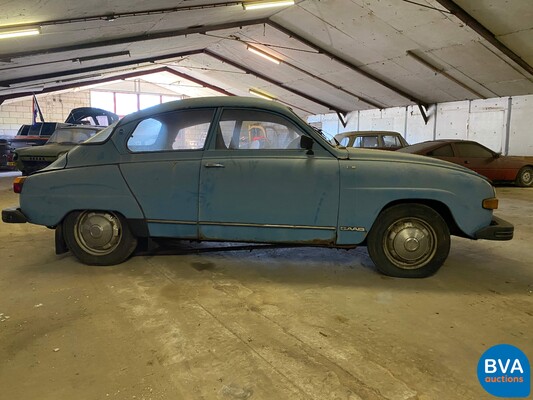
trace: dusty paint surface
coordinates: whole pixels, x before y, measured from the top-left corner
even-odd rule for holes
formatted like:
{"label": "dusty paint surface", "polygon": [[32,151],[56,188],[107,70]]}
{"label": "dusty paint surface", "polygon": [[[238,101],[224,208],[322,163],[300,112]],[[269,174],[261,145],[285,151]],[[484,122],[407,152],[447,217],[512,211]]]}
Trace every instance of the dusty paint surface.
{"label": "dusty paint surface", "polygon": [[[532,260],[533,189],[499,188],[500,215],[516,225],[516,236],[512,242],[472,242],[455,238],[449,258],[437,276],[421,280],[400,280],[380,276],[363,248],[343,250],[305,248],[177,255],[187,244],[163,250],[157,255],[140,255],[117,267],[98,268],[82,265],[69,254],[58,257],[53,252],[53,231],[36,225],[0,224],[0,395],[8,399],[303,399],[488,399],[478,383],[475,371],[479,356],[493,344],[508,343],[520,347],[527,355],[533,355],[533,281]],[[11,178],[0,178],[0,209],[15,204],[18,198],[8,190]]]}

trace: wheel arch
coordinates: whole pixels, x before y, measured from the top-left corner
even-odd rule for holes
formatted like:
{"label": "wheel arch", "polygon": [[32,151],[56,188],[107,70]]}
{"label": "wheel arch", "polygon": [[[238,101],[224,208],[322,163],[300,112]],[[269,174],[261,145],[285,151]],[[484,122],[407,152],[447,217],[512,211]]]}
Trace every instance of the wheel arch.
{"label": "wheel arch", "polygon": [[67,216],[74,212],[93,211],[99,212],[100,211],[108,211],[121,216],[126,222],[132,234],[139,239],[145,239],[150,236],[149,232],[148,225],[145,219],[127,218],[124,214],[117,210],[79,209],[74,209],[66,212],[58,223],[57,225],[48,227],[50,228],[55,229],[55,250],[57,255],[65,253],[69,250],[64,238],[63,227],[63,222]]}
{"label": "wheel arch", "polygon": [[456,222],[454,217],[451,211],[447,205],[441,201],[430,199],[412,198],[414,199],[401,199],[392,201],[387,204],[381,209],[380,214],[385,210],[394,206],[402,204],[418,204],[425,205],[431,208],[439,214],[443,218],[447,225],[451,235],[462,237],[469,237],[461,229]]}

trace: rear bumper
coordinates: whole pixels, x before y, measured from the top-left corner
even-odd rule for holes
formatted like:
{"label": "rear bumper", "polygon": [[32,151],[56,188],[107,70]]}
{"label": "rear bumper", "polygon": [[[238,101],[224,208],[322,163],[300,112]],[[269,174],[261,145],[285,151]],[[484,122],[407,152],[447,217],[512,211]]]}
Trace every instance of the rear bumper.
{"label": "rear bumper", "polygon": [[494,215],[490,225],[475,232],[474,236],[476,239],[495,240],[501,241],[510,240],[513,238],[514,230],[514,226],[510,223]]}
{"label": "rear bumper", "polygon": [[3,210],[2,211],[2,221],[6,223],[24,223],[28,222],[27,218],[26,217],[19,208],[8,208]]}

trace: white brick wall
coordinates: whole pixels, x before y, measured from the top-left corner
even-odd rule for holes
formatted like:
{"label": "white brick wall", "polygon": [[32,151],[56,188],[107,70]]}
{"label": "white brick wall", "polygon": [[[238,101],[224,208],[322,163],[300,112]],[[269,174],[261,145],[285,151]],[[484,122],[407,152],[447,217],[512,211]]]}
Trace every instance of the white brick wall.
{"label": "white brick wall", "polygon": [[[90,106],[90,91],[80,91],[74,92],[57,94],[37,95],[37,99],[46,122],[62,122],[66,119],[72,108],[83,107]],[[11,136],[15,135],[21,125],[32,123],[32,98],[28,97],[21,100],[7,101],[0,106],[0,136]]]}

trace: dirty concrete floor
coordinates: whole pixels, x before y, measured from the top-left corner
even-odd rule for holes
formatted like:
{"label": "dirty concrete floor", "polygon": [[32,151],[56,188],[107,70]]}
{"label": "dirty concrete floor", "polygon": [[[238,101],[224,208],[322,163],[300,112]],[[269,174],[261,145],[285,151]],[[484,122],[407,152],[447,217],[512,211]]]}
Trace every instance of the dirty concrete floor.
{"label": "dirty concrete floor", "polygon": [[[512,242],[477,242],[454,238],[449,259],[436,276],[421,280],[392,279],[377,274],[364,248],[347,251],[312,248],[304,248],[214,253],[137,256],[118,266],[101,268],[82,265],[70,255],[55,256],[52,231],[40,226],[0,224],[0,397],[7,399],[240,399],[477,399],[492,398],[481,389],[475,373],[479,356],[493,344],[508,343],[520,347],[533,361],[533,189],[499,187],[500,215],[516,224],[516,236]],[[18,204],[17,196],[10,191],[12,177],[0,177],[0,208]]]}

